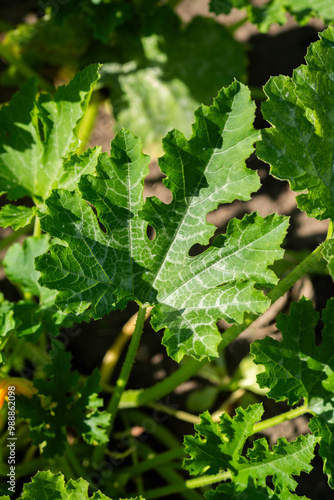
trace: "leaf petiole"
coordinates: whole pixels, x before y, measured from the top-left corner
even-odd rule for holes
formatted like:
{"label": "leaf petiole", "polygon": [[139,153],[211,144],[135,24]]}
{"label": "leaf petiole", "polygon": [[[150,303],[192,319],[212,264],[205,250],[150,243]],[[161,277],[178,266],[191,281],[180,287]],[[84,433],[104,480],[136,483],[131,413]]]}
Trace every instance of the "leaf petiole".
{"label": "leaf petiole", "polygon": [[147,500],[152,499],[163,497],[175,493],[183,491],[190,489],[193,489],[209,485],[230,479],[231,479],[231,475],[229,471],[225,471],[214,475],[203,476],[177,483],[172,484],[164,487],[158,488],[152,490],[146,491],[145,496]]}
{"label": "leaf petiole", "polygon": [[312,413],[307,404],[301,406],[288,411],[273,417],[256,423],[253,427],[254,433],[258,433],[268,428],[270,428],[286,421],[291,420],[299,416],[303,415],[307,413]]}
{"label": "leaf petiole", "polygon": [[[142,333],[146,315],[147,306],[143,306],[139,308],[135,329],[121,371],[120,375],[116,383],[114,391],[106,411],[111,414],[111,418],[107,432],[110,437],[111,431],[112,433],[114,423],[121,398],[126,386],[128,379],[130,375],[137,351]],[[95,448],[93,455],[93,461],[97,463],[101,462],[105,451],[105,445]]]}

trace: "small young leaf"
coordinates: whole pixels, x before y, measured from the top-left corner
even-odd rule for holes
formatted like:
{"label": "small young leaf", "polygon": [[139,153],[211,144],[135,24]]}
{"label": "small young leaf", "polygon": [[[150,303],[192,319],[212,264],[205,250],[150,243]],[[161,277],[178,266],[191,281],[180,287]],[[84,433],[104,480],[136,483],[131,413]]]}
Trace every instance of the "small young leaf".
{"label": "small young leaf", "polygon": [[[56,302],[63,311],[81,312],[90,307],[89,313],[95,320],[117,307],[122,307],[131,298],[142,304],[157,304],[152,313],[152,325],[156,330],[166,327],[164,342],[170,355],[179,362],[186,353],[198,358],[217,355],[217,348],[221,338],[215,323],[222,317],[231,322],[242,322],[246,313],[261,313],[267,308],[269,301],[256,286],[270,286],[278,280],[268,266],[282,255],[281,245],[288,223],[286,218],[274,214],[263,219],[254,213],[229,223],[226,234],[215,239],[211,247],[201,254],[194,257],[189,255],[190,248],[197,243],[207,246],[216,228],[206,222],[206,214],[216,208],[219,203],[230,203],[236,199],[245,200],[260,187],[257,173],[245,167],[245,160],[251,153],[258,134],[253,128],[254,108],[247,88],[235,81],[230,87],[221,91],[211,107],[202,106],[195,113],[196,119],[190,141],[177,131],[171,131],[163,141],[165,154],[159,161],[161,169],[166,176],[165,185],[173,192],[173,201],[168,205],[150,197],[143,204],[143,181],[147,173],[148,158],[142,154],[140,141],[130,132],[123,130],[119,132],[112,143],[110,158],[104,153],[99,157],[96,176],[82,176],[79,186],[82,196],[62,190],[54,191],[47,201],[48,212],[41,220],[42,229],[67,242],[68,246],[54,246],[50,253],[37,259],[37,267],[42,273],[40,284],[59,291]],[[156,238],[151,242],[147,236],[148,224],[156,229]],[[89,204],[96,208],[96,216]]]}
{"label": "small young leaf", "polygon": [[[228,486],[223,486],[221,491],[229,493],[229,497],[242,499],[242,492],[246,493],[250,484],[253,489],[258,489],[261,495],[266,488],[266,481],[268,476],[272,476],[273,485],[272,496],[279,499],[290,498],[291,493],[296,489],[297,483],[293,476],[299,475],[302,471],[309,472],[312,468],[310,463],[314,455],[313,451],[317,440],[313,435],[300,436],[293,442],[288,443],[285,438],[279,439],[276,445],[270,451],[267,441],[263,438],[255,441],[253,447],[247,451],[246,456],[242,455],[247,438],[253,434],[254,423],[259,420],[263,412],[263,408],[261,404],[250,405],[245,411],[240,406],[236,411],[236,415],[232,418],[225,414],[221,415],[221,423],[214,423],[208,412],[201,415],[201,423],[195,425],[196,435],[185,437],[185,451],[192,457],[184,460],[184,466],[192,474],[200,474],[204,473],[213,474],[226,470],[230,471],[235,490]],[[210,498],[218,498],[217,492],[213,492]],[[236,492],[240,496],[234,496]]]}
{"label": "small young leaf", "polygon": [[332,114],[334,90],[334,82],[328,70],[334,63],[334,28],[330,27],[320,34],[320,40],[309,47],[306,59],[307,65],[303,65],[294,71],[292,78],[284,76],[272,77],[264,88],[269,98],[262,106],[264,118],[272,124],[274,128],[262,130],[262,140],[257,147],[257,155],[271,165],[271,173],[278,178],[290,181],[292,189],[298,192],[307,190],[307,193],[300,194],[297,198],[298,207],[309,216],[322,220],[328,218],[334,218],[334,187],[332,181],[333,174],[334,126]]}
{"label": "small young leaf", "polygon": [[220,418],[220,423],[214,423],[208,411],[204,413],[200,416],[201,420],[200,424],[195,424],[194,428],[196,432],[195,436],[185,436],[184,441],[185,451],[192,457],[184,460],[183,467],[188,470],[193,475],[203,474],[204,472],[208,474],[215,474],[222,470],[233,467],[234,461],[238,460],[247,438],[253,434],[253,425],[260,420],[263,413],[263,408],[261,404],[256,404],[249,407],[245,410],[240,407],[236,409],[236,415],[232,418],[226,413],[222,414]]}

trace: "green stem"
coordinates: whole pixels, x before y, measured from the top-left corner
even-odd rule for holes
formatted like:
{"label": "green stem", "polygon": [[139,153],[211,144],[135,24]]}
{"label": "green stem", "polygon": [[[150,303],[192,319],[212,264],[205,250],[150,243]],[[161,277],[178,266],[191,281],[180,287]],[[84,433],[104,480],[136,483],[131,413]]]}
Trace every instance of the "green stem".
{"label": "green stem", "polygon": [[91,100],[82,121],[79,131],[78,136],[80,140],[80,145],[77,150],[77,154],[82,154],[86,149],[87,144],[91,136],[95,123],[99,107],[100,102],[100,98],[99,93],[95,92],[92,95]]}
{"label": "green stem", "polygon": [[[110,437],[113,427],[120,401],[130,375],[137,351],[142,333],[145,320],[147,306],[144,306],[139,309],[135,328],[120,374],[115,386],[114,391],[106,411],[111,414],[111,419],[107,431]],[[95,448],[93,455],[93,461],[96,463],[100,463],[103,458],[106,446],[107,445],[103,445]]]}
{"label": "green stem", "polygon": [[[131,432],[131,426],[127,416],[123,411],[122,418],[124,422],[126,430],[129,436],[129,444],[132,449],[133,447],[133,452],[131,453],[132,463],[132,467],[136,470],[138,470],[139,464],[139,459],[138,452],[137,441]],[[134,475],[136,475],[136,479],[137,491],[138,496],[144,494],[144,482],[143,477],[140,471],[138,473],[132,474],[130,471],[129,479]],[[122,472],[125,470],[123,468]]]}
{"label": "green stem", "polygon": [[146,307],[141,307],[138,312],[138,315],[136,325],[129,347],[125,360],[122,367],[120,375],[116,383],[115,388],[107,409],[107,412],[111,414],[111,420],[108,429],[109,436],[111,434],[117,411],[122,394],[124,392],[128,379],[130,375],[137,351],[143,329],[146,312]]}
{"label": "green stem", "polygon": [[271,301],[273,303],[286,293],[290,288],[316,264],[322,259],[322,251],[326,242],[326,241],[321,244],[309,255],[299,264],[269,292],[267,296]]}
{"label": "green stem", "polygon": [[26,64],[25,64],[21,58],[16,56],[6,44],[0,44],[0,57],[6,60],[9,64],[14,65],[17,69],[24,77],[28,79],[33,77],[37,77],[39,87],[40,89],[48,92],[53,93],[55,89],[52,84],[38,74]]}
{"label": "green stem", "polygon": [[291,420],[297,417],[311,412],[306,403],[306,405],[301,406],[276,416],[254,424],[253,429],[253,433],[257,433],[261,432],[266,429],[274,426],[289,420]]}
{"label": "green stem", "polygon": [[178,447],[159,454],[152,451],[146,460],[129,467],[125,468],[122,472],[118,480],[121,485],[125,485],[128,480],[141,474],[146,471],[154,469],[175,459],[180,458],[184,458],[186,454],[183,447]]}
{"label": "green stem", "polygon": [[[150,387],[149,388],[137,391],[136,393],[132,392],[132,403],[136,406],[144,406],[153,401],[158,400],[170,393],[177,387],[197,373],[209,360],[205,359],[198,361],[192,358],[184,364],[172,374],[161,382]],[[224,332],[222,340],[218,350],[222,350],[239,336],[239,334],[249,325],[248,323],[243,325],[234,325]]]}
{"label": "green stem", "polygon": [[159,488],[151,490],[145,492],[145,496],[146,500],[158,498],[169,495],[175,493],[181,492],[188,489],[193,489],[198,488],[209,485],[219,482],[224,481],[231,479],[231,475],[229,471],[226,471],[215,475],[205,476],[200,477],[193,479],[184,481]]}
{"label": "green stem", "polygon": [[152,402],[147,404],[147,406],[154,409],[162,412],[168,415],[170,415],[176,418],[185,422],[196,424],[200,423],[201,422],[200,418],[196,415],[180,410],[175,409],[161,403],[156,403]]}
{"label": "green stem", "polygon": [[33,236],[36,237],[41,235],[41,231],[40,220],[38,216],[37,215],[35,216],[34,225]]}

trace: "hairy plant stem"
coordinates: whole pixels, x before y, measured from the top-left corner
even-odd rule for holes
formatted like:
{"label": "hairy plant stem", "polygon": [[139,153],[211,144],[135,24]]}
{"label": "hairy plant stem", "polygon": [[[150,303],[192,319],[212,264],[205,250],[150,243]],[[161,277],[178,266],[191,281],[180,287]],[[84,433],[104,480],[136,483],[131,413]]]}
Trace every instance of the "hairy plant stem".
{"label": "hairy plant stem", "polygon": [[273,303],[286,293],[296,282],[318,263],[322,258],[322,250],[323,250],[327,240],[321,244],[299,264],[268,293],[268,297],[271,301]]}
{"label": "hairy plant stem", "polygon": [[291,420],[299,416],[303,415],[307,413],[312,413],[307,404],[301,406],[290,410],[286,412],[281,414],[259,422],[253,425],[253,433],[257,433],[289,420]]}
{"label": "hairy plant stem", "polygon": [[40,236],[41,235],[41,231],[40,220],[38,216],[36,214],[34,222],[33,236],[36,237]]}
{"label": "hairy plant stem", "polygon": [[152,499],[163,497],[171,494],[181,492],[188,489],[193,489],[213,484],[218,482],[225,481],[231,478],[231,475],[229,471],[212,475],[204,476],[184,481],[159,488],[151,490],[145,491],[145,497],[147,500]]}
{"label": "hairy plant stem", "polygon": [[[133,404],[135,406],[143,406],[153,401],[155,401],[165,396],[200,370],[208,361],[205,357],[201,362],[191,358],[176,371],[159,383],[147,389],[132,392]],[[219,348],[221,350],[232,342],[249,324],[245,325],[235,325],[231,327],[224,333],[222,341]]]}
{"label": "hairy plant stem", "polygon": [[[185,458],[186,454],[182,446],[158,454],[152,450],[148,457],[143,461],[128,467],[123,470],[117,480],[121,485],[125,485],[128,480],[139,475],[144,472],[154,469],[162,465],[170,462],[176,459]],[[142,442],[138,445],[141,446]]]}
{"label": "hairy plant stem", "polygon": [[81,154],[85,152],[87,147],[87,144],[91,136],[96,120],[99,108],[100,101],[100,97],[98,92],[93,92],[90,102],[79,129],[78,136],[81,142],[79,147],[76,152],[77,154]]}
{"label": "hairy plant stem", "polygon": [[[114,392],[108,405],[106,411],[111,414],[111,419],[107,431],[109,437],[112,431],[118,407],[132,369],[139,344],[144,325],[147,306],[141,306],[138,312],[137,320],[134,332],[120,374],[115,386]],[[102,461],[105,451],[106,445],[101,445],[103,446],[96,447],[93,454],[93,462],[98,463]]]}

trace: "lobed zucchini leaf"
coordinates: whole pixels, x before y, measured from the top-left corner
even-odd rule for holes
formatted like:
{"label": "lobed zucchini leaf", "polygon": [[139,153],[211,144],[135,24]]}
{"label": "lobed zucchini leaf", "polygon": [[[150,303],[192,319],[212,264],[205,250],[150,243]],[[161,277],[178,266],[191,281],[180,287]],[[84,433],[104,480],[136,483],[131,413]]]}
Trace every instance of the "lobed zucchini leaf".
{"label": "lobed zucchini leaf", "polygon": [[[53,98],[48,94],[41,94],[36,98],[37,89],[35,79],[30,80],[23,85],[20,91],[15,94],[9,104],[0,108],[0,193],[7,193],[8,200],[16,200],[28,195],[40,207],[55,187],[62,187],[73,189],[81,174],[94,172],[99,147],[90,150],[80,157],[72,156],[79,145],[78,130],[87,107],[93,88],[99,77],[99,65],[95,64],[78,73],[68,85],[59,87]],[[15,229],[22,227],[30,222],[35,213],[35,208],[8,206],[0,212],[0,221],[5,226],[12,225]],[[18,220],[14,220],[15,211],[19,216]]]}
{"label": "lobed zucchini leaf", "polygon": [[259,157],[270,164],[272,175],[280,179],[289,180],[292,189],[298,192],[308,190],[297,197],[298,207],[312,217],[322,220],[328,218],[334,219],[334,187],[332,181],[334,170],[334,131],[333,112],[334,80],[330,69],[334,63],[334,28],[330,27],[320,34],[320,41],[316,42],[309,47],[306,59],[307,65],[303,65],[294,71],[293,77],[281,76],[271,78],[264,88],[269,98],[262,106],[263,116],[272,124],[274,128],[262,130],[262,140],[257,147],[257,153]]}
{"label": "lobed zucchini leaf", "polygon": [[99,411],[98,408],[103,405],[103,400],[98,398],[100,376],[97,369],[87,379],[84,386],[79,381],[79,373],[71,370],[71,355],[64,350],[64,346],[58,341],[53,339],[50,355],[53,362],[45,367],[46,377],[34,381],[34,386],[39,393],[27,402],[26,398],[20,398],[17,403],[20,417],[30,420],[30,436],[37,445],[43,444],[43,456],[52,457],[58,454],[62,455],[67,438],[66,428],[71,425],[76,433],[84,439],[88,444],[95,445],[105,443],[109,440],[106,430],[110,420],[110,414],[104,411]]}
{"label": "lobed zucchini leaf", "polygon": [[[206,222],[206,214],[216,208],[219,203],[230,203],[236,199],[247,200],[259,187],[259,179],[256,173],[245,167],[245,161],[253,151],[253,144],[259,133],[253,129],[255,103],[251,102],[248,88],[235,81],[230,87],[221,91],[211,107],[201,106],[195,113],[196,120],[189,141],[178,131],[171,131],[162,142],[166,154],[159,161],[162,172],[166,175],[165,184],[173,194],[173,201],[168,205],[152,197],[143,202],[143,181],[148,171],[149,158],[142,154],[140,141],[128,131],[121,130],[112,142],[110,158],[104,153],[99,157],[96,176],[82,176],[79,185],[80,194],[56,189],[47,201],[48,212],[41,220],[41,227],[50,234],[65,241],[69,246],[54,245],[49,253],[37,259],[37,268],[42,274],[39,284],[59,291],[55,302],[65,312],[82,312],[90,306],[89,313],[95,320],[132,299],[141,304],[157,305],[152,313],[152,324],[155,329],[166,328],[164,340],[169,355],[178,361],[186,354],[199,358],[216,356],[221,337],[216,326],[217,319],[224,318],[231,322],[243,322],[245,314],[263,312],[270,302],[257,287],[273,285],[278,280],[268,266],[283,255],[280,246],[286,232],[289,220],[276,214],[263,218],[254,213],[229,223],[226,234],[216,238],[208,249],[199,255],[190,257],[189,251],[196,243],[207,245],[215,230],[214,226]],[[152,242],[147,235],[148,224],[155,229],[156,234]],[[90,205],[95,207],[96,215]]]}
{"label": "lobed zucchini leaf", "polygon": [[[208,495],[209,500],[219,498],[219,494],[223,493],[229,498],[243,498],[242,493],[248,493],[249,489],[254,493],[249,498],[255,498],[256,491],[263,499],[266,491],[268,498],[277,498],[282,499],[294,497],[293,492],[296,488],[297,484],[293,476],[299,475],[303,471],[309,472],[312,468],[310,464],[317,439],[313,435],[300,436],[293,442],[288,443],[285,438],[280,438],[271,451],[265,438],[258,439],[254,442],[253,447],[248,449],[246,455],[242,454],[247,438],[253,434],[253,426],[261,417],[263,413],[262,404],[254,404],[245,409],[237,408],[236,415],[232,418],[226,414],[222,414],[220,423],[215,423],[208,412],[202,413],[200,424],[195,424],[196,435],[184,437],[185,450],[191,457],[184,460],[184,466],[192,474],[216,474],[225,470],[230,471],[233,485],[229,484],[222,485]],[[265,485],[268,475],[272,477],[274,491]]]}
{"label": "lobed zucchini leaf", "polygon": [[[23,492],[18,498],[22,500],[85,500],[113,500],[99,491],[96,491],[91,497],[88,490],[89,486],[88,482],[81,478],[77,480],[70,479],[66,484],[63,474],[59,473],[54,474],[49,471],[39,471],[32,479],[30,483],[25,483],[23,487]],[[118,499],[121,500],[144,500],[141,496],[137,496],[127,499]],[[0,497],[0,500],[10,500],[10,496],[6,495]]]}
{"label": "lobed zucchini leaf", "polygon": [[265,371],[256,376],[260,387],[269,387],[270,391],[266,394],[278,401],[286,400],[291,406],[304,398],[314,416],[311,419],[309,427],[320,440],[320,454],[324,461],[324,470],[328,477],[330,487],[334,487],[333,477],[334,463],[334,367],[334,299],[330,299],[322,315],[322,320],[325,326],[322,331],[322,342],[321,346],[316,346],[314,331],[319,319],[318,313],[314,311],[312,303],[308,300],[302,298],[299,303],[292,303],[289,315],[279,315],[277,319],[277,326],[283,337],[281,344],[269,337],[255,342],[251,345],[251,352],[255,355],[254,363],[264,365]]}

